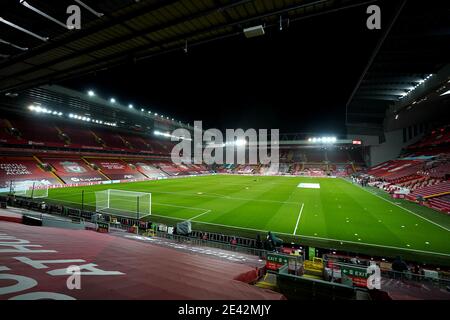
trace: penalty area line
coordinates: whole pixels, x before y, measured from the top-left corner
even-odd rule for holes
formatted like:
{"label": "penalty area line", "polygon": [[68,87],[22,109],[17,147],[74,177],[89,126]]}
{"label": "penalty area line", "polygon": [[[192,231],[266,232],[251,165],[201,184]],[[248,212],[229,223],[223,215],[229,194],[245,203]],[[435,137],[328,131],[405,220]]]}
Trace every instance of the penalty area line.
{"label": "penalty area line", "polygon": [[302,213],[304,207],[304,203],[303,202],[297,219],[295,227],[293,234],[294,235],[295,235],[298,228],[298,227]]}
{"label": "penalty area line", "polygon": [[195,219],[207,214],[211,212],[213,210],[208,210],[204,212],[189,219],[188,221],[193,221]]}

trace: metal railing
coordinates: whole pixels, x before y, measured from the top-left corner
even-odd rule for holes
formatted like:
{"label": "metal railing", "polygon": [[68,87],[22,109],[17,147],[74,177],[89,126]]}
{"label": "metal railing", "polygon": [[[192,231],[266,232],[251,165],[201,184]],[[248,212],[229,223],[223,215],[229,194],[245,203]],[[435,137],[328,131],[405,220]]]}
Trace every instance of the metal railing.
{"label": "metal railing", "polygon": [[418,274],[412,273],[408,271],[403,272],[393,271],[383,271],[382,269],[381,274],[382,278],[396,280],[408,283],[418,283],[430,285],[434,287],[443,288],[450,288],[450,278],[445,277],[438,273],[436,277],[432,277],[422,274]]}
{"label": "metal railing", "polygon": [[179,235],[169,234],[165,232],[156,231],[154,236],[161,238],[170,240],[181,243],[197,246],[213,248],[252,256],[259,257],[259,259],[265,260],[267,256],[268,251],[261,249],[254,248],[245,246],[235,245],[219,242],[212,241],[191,237]]}

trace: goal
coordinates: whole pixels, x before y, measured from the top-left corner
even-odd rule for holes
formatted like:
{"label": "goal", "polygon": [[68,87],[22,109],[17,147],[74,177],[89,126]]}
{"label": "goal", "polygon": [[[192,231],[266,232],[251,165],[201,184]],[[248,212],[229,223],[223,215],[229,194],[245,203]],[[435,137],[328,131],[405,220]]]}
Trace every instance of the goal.
{"label": "goal", "polygon": [[18,196],[30,198],[48,198],[48,185],[41,182],[35,181],[13,181],[10,186],[10,190],[11,194]]}
{"label": "goal", "polygon": [[131,218],[138,219],[151,215],[151,193],[137,192],[113,189],[106,190],[95,192],[96,200],[96,212]]}

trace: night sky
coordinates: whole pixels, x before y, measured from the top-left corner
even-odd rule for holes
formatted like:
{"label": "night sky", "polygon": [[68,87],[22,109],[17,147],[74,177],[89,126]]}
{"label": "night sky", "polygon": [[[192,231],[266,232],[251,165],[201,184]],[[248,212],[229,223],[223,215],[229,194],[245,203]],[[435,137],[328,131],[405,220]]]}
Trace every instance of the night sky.
{"label": "night sky", "polygon": [[[246,39],[243,35],[190,48],[187,55],[181,49],[177,52],[121,66],[61,83],[66,86],[79,90],[94,89],[99,96],[106,98],[113,96],[123,104],[133,103],[137,107],[145,107],[152,111],[192,124],[194,120],[202,120],[205,128],[269,128],[279,128],[283,133],[304,132],[339,134],[345,132],[345,105],[353,90],[381,36],[381,31],[367,30],[366,25],[366,6],[294,22],[282,31],[277,28],[269,29],[264,37]],[[390,8],[382,6],[382,26],[386,26],[393,12]]]}

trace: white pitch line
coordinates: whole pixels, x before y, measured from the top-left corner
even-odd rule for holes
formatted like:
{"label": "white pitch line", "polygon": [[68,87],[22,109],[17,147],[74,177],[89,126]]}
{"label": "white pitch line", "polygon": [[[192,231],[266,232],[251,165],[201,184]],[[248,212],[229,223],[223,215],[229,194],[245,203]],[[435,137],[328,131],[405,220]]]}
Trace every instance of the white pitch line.
{"label": "white pitch line", "polygon": [[202,216],[207,214],[211,212],[213,210],[208,210],[200,214],[189,219],[188,221],[191,221]]}
{"label": "white pitch line", "polygon": [[[367,190],[362,187],[358,186],[361,189],[383,200],[406,211],[424,220],[441,228],[447,231],[450,231],[450,229],[447,228],[439,224],[420,215],[408,209],[401,206],[382,197],[375,193],[371,192]],[[352,183],[344,179],[343,180],[349,182],[347,183]]]}
{"label": "white pitch line", "polygon": [[[427,254],[445,256],[450,257],[450,254],[421,250],[391,246],[375,244],[345,240],[333,239],[320,237],[301,235],[295,235],[295,237],[300,237],[313,239],[320,240],[340,242],[360,245],[378,247],[383,248],[394,249],[403,251],[407,251],[423,253]],[[234,229],[238,229],[251,231],[262,232],[266,233],[270,231],[267,230],[263,230],[250,228],[219,224],[206,222],[200,222],[194,221],[195,223],[211,225],[231,228]],[[270,230],[274,233],[282,235],[292,236],[292,234]]]}
{"label": "white pitch line", "polygon": [[[153,202],[152,204],[164,206],[179,208],[186,209],[190,209],[198,211],[204,211],[209,209],[200,208],[196,207],[182,206],[170,204],[161,203],[157,202]],[[211,211],[210,209],[209,211]]]}
{"label": "white pitch line", "polygon": [[[297,205],[297,202],[279,201],[275,200],[259,199],[246,198],[236,197],[225,195],[214,193],[208,193],[200,194],[196,193],[176,192],[161,191],[147,190],[137,190],[134,192],[139,192],[146,193],[144,192],[155,194],[168,194],[178,196],[205,197],[231,200],[244,201],[264,202],[271,203],[288,204]],[[60,195],[54,198],[49,196],[47,199],[51,200],[55,200],[64,201],[58,199],[72,197],[69,193],[68,195]],[[90,194],[96,193],[98,191],[85,191],[85,195]],[[99,191],[104,191],[103,189]],[[118,190],[120,189],[115,189]]]}
{"label": "white pitch line", "polygon": [[303,202],[298,216],[298,217],[295,228],[293,234],[294,235],[295,235],[299,224],[302,213],[304,207],[304,203]]}
{"label": "white pitch line", "polygon": [[[398,247],[393,246],[383,245],[369,243],[352,241],[348,240],[343,240],[327,238],[311,236],[303,235],[295,235],[295,237],[306,238],[321,240],[338,242],[369,246],[399,250],[403,251],[407,251],[423,253],[427,254],[445,256],[450,257],[450,254],[429,251],[414,249]],[[266,233],[270,230],[265,230],[250,228],[227,225],[208,222],[194,221],[194,223],[210,225],[229,228],[236,229],[251,231],[262,232]],[[279,232],[272,230],[271,231],[277,234],[289,236],[293,236],[292,234],[283,232]],[[178,218],[171,218],[178,220],[185,220]],[[170,218],[169,216],[165,218]]]}

